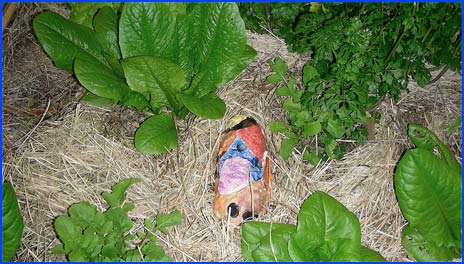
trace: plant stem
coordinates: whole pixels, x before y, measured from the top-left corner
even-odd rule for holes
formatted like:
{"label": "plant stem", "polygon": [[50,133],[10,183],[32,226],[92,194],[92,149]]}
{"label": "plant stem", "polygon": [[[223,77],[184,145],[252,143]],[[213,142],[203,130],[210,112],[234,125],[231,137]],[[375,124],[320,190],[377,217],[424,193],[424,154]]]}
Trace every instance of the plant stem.
{"label": "plant stem", "polygon": [[388,62],[393,54],[397,48],[403,37],[405,33],[404,27],[403,26],[400,37],[397,39],[393,47],[392,48],[389,52],[385,60],[384,61],[384,65]]}

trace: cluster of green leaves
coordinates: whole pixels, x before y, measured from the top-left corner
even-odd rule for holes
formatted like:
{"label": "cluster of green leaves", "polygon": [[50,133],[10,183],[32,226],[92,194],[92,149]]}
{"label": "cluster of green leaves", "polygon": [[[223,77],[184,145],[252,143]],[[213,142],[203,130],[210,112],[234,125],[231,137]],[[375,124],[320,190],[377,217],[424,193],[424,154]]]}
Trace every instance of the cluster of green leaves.
{"label": "cluster of green leaves", "polygon": [[362,110],[361,102],[352,96],[355,94],[347,90],[340,91],[334,85],[325,89],[321,86],[313,86],[314,80],[320,80],[320,76],[316,69],[309,63],[303,67],[302,82],[305,88],[301,90],[296,83],[295,73],[288,73],[288,67],[282,59],[278,58],[270,65],[274,73],[268,77],[267,82],[282,85],[275,90],[277,95],[286,97],[282,107],[288,111],[289,122],[273,121],[270,125],[271,132],[282,133],[287,137],[281,141],[280,154],[285,161],[290,155],[295,146],[303,150],[303,158],[315,165],[322,159],[331,158],[338,159],[342,157],[345,151],[345,144],[336,141],[343,137],[350,137],[356,140],[359,144],[363,143],[367,135],[366,128],[358,125],[368,121],[371,117]]}
{"label": "cluster of green leaves", "polygon": [[216,95],[216,90],[239,74],[252,60],[257,53],[246,42],[245,26],[235,3],[73,3],[72,17],[68,20],[53,12],[47,12],[35,17],[33,24],[34,30],[44,49],[58,67],[73,73],[89,93],[83,99],[98,105],[118,104],[132,107],[153,114],[140,125],[135,134],[135,146],[142,153],[155,154],[162,153],[179,145],[174,119],[182,119],[190,112],[203,118],[216,119],[222,117],[226,110],[225,103]]}
{"label": "cluster of green leaves", "polygon": [[167,228],[181,223],[183,217],[178,210],[168,214],[157,214],[155,226],[148,218],[144,222],[145,232],[137,232],[136,235],[130,233],[133,223],[128,216],[128,212],[134,208],[134,204],[125,202],[125,192],[129,186],[140,180],[133,178],[129,178],[120,181],[112,187],[112,192],[103,192],[102,196],[109,206],[104,212],[98,211],[95,205],[85,202],[81,202],[71,205],[68,209],[68,214],[60,216],[54,222],[55,231],[62,243],[53,248],[52,252],[56,254],[65,254],[70,261],[173,261],[170,257],[165,254],[163,248],[156,244],[157,238],[155,234],[157,230],[167,234]]}
{"label": "cluster of green leaves", "polygon": [[398,202],[404,217],[408,220],[408,224],[403,231],[402,243],[405,251],[419,261],[446,261],[462,256],[462,186],[461,165],[457,162],[452,153],[430,130],[420,125],[410,124],[408,128],[408,135],[417,148],[407,150],[399,162],[395,172],[395,189]]}
{"label": "cluster of green leaves", "polygon": [[20,243],[22,236],[24,226],[18,203],[16,194],[13,187],[11,183],[7,182],[2,184],[2,261],[7,262],[11,260],[15,255]]}
{"label": "cluster of green leaves", "polygon": [[242,255],[245,261],[262,261],[267,262],[282,261],[302,261],[306,262],[317,261],[363,261],[368,262],[373,261],[377,262],[386,260],[379,253],[361,245],[360,226],[359,221],[355,215],[335,199],[323,192],[315,192],[302,204],[298,217],[297,225],[275,223],[253,222],[247,222],[243,224],[242,233]]}
{"label": "cluster of green leaves", "polygon": [[[290,49],[302,52],[312,52],[313,59],[308,61],[303,71],[303,88],[295,88],[294,76],[285,79],[286,69],[278,60],[273,66],[274,74],[267,79],[272,83],[285,83],[284,88],[278,90],[277,94],[288,97],[284,106],[290,114],[290,128],[276,127],[280,131],[288,131],[287,139],[284,143],[282,152],[284,159],[295,145],[312,143],[306,157],[314,163],[325,157],[340,157],[344,152],[344,145],[336,143],[335,139],[344,137],[351,138],[361,143],[365,141],[367,134],[364,123],[378,120],[378,114],[371,112],[382,99],[388,95],[396,101],[412,78],[422,87],[431,81],[430,69],[426,68],[426,62],[443,68],[438,78],[448,69],[461,69],[461,5],[457,3],[316,3],[309,4],[299,3],[277,3],[269,6],[272,17],[277,17],[277,13],[288,14],[288,21],[280,18],[278,35],[286,30],[291,32],[284,36]],[[246,10],[255,10],[264,3],[246,3]],[[320,129],[323,134],[317,136],[319,140],[304,142],[307,135],[317,135]]]}

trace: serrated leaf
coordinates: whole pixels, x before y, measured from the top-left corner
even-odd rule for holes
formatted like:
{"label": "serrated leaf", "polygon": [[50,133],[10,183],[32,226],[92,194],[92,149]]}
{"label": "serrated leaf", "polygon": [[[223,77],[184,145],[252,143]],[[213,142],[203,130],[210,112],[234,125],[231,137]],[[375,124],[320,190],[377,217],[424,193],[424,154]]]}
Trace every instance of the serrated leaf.
{"label": "serrated leaf", "polygon": [[2,184],[2,262],[8,262],[16,255],[16,251],[20,244],[21,239],[24,226],[19,207],[16,194],[14,189],[10,182]]}
{"label": "serrated leaf", "polygon": [[103,191],[102,196],[111,208],[114,207],[120,207],[124,202],[126,198],[125,192],[131,185],[136,183],[140,181],[139,179],[135,178],[128,178],[120,181],[114,185],[113,185],[111,189],[113,191],[109,192],[104,192]]}
{"label": "serrated leaf", "polygon": [[296,139],[283,139],[281,143],[281,146],[279,150],[279,153],[283,160],[287,160],[292,152],[293,152],[293,148],[298,144],[298,140]]}
{"label": "serrated leaf", "polygon": [[150,241],[150,242],[144,245],[141,251],[145,255],[144,260],[147,261],[151,262],[156,261],[172,261],[171,257],[166,256],[163,248],[155,244],[154,242]]}
{"label": "serrated leaf", "polygon": [[314,122],[312,122],[304,124],[302,135],[307,136],[314,136],[322,131],[322,127],[320,122],[316,121]]}
{"label": "serrated leaf", "polygon": [[273,63],[270,63],[270,66],[273,71],[282,76],[285,76],[288,70],[288,68],[286,64],[282,59],[278,57],[278,58],[275,59]]}
{"label": "serrated leaf", "polygon": [[282,81],[283,81],[283,79],[280,74],[275,73],[277,74],[272,74],[267,77],[266,79],[269,84],[276,84]]}
{"label": "serrated leaf", "polygon": [[118,255],[118,251],[114,245],[112,244],[106,244],[106,245],[102,247],[101,253],[103,257],[106,257],[110,259],[115,259]]}
{"label": "serrated leaf", "polygon": [[125,261],[128,262],[141,262],[141,258],[139,253],[138,250],[134,249],[126,252],[126,256]]}
{"label": "serrated leaf", "polygon": [[128,212],[134,209],[135,207],[135,205],[131,203],[125,203],[122,207],[122,209],[126,212]]}
{"label": "serrated leaf", "polygon": [[345,132],[345,128],[343,125],[341,120],[339,119],[332,119],[332,118],[328,120],[327,127],[327,132],[328,132],[335,138],[341,138]]}
{"label": "serrated leaf", "polygon": [[79,226],[75,224],[69,216],[61,216],[57,217],[54,223],[55,230],[59,238],[63,243],[65,245],[65,249],[73,249],[79,247],[77,246],[82,239],[83,234]]}
{"label": "serrated leaf", "polygon": [[290,96],[291,94],[290,89],[287,87],[280,87],[276,89],[276,94],[280,96]]}
{"label": "serrated leaf", "polygon": [[185,106],[189,110],[196,115],[203,118],[212,119],[218,119],[223,117],[226,111],[226,106],[224,102],[214,91],[202,97],[199,97],[187,94],[181,94],[183,93],[178,94],[180,100]]}
{"label": "serrated leaf", "polygon": [[77,248],[75,249],[69,253],[68,257],[70,262],[86,262],[90,261],[90,259],[81,248]]}
{"label": "serrated leaf", "polygon": [[152,220],[146,219],[144,221],[144,226],[149,230],[153,230],[154,227],[152,222],[150,221]]}
{"label": "serrated leaf", "polygon": [[137,130],[135,134],[135,146],[138,151],[145,154],[157,154],[164,153],[171,149],[176,148],[178,144],[177,131],[174,122],[171,117],[164,113],[147,118],[140,126]]}
{"label": "serrated leaf", "polygon": [[81,226],[82,227],[88,227],[94,224],[95,216],[97,211],[96,206],[91,204],[88,202],[82,202],[75,204],[71,205],[68,209],[69,214],[74,223]]}
{"label": "serrated leaf", "polygon": [[102,67],[108,68],[109,66],[105,58],[102,53],[102,47],[98,41],[94,32],[90,29],[86,27],[69,21],[57,14],[52,12],[46,12],[34,18],[33,25],[34,31],[47,54],[51,57],[56,66],[69,72],[73,71],[73,63],[76,57],[87,61],[91,61],[95,60],[100,63]]}
{"label": "serrated leaf", "polygon": [[303,71],[303,82],[304,84],[308,84],[311,81],[317,76],[319,75],[316,68],[315,68],[311,65],[308,63],[304,66]]}
{"label": "serrated leaf", "polygon": [[292,99],[291,98],[287,98],[284,102],[283,105],[284,109],[285,109],[290,112],[300,112],[302,109],[302,105],[299,103],[294,103]]}
{"label": "serrated leaf", "polygon": [[167,214],[158,214],[156,218],[156,228],[165,234],[169,234],[167,228],[173,226],[181,224],[182,220],[182,215],[180,211],[176,210],[172,212]]}
{"label": "serrated leaf", "polygon": [[288,125],[286,123],[278,121],[272,121],[269,126],[270,130],[275,133],[280,132],[284,132],[288,130]]}
{"label": "serrated leaf", "polygon": [[117,208],[112,208],[108,209],[105,213],[106,216],[109,221],[113,222],[113,227],[117,234],[123,234],[131,229],[133,225],[133,222],[128,218],[127,213],[120,208],[116,207]]}

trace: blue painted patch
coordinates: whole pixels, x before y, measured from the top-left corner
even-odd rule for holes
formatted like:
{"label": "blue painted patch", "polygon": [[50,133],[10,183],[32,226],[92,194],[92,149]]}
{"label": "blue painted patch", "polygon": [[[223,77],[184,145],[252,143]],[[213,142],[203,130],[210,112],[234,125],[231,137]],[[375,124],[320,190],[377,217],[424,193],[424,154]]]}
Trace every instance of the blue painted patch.
{"label": "blue painted patch", "polygon": [[261,162],[258,159],[249,149],[247,145],[239,135],[237,135],[234,141],[223,155],[219,161],[219,165],[218,168],[220,173],[222,171],[222,167],[225,161],[232,158],[240,157],[249,161],[250,165],[250,173],[254,182],[261,179],[263,174],[263,170]]}

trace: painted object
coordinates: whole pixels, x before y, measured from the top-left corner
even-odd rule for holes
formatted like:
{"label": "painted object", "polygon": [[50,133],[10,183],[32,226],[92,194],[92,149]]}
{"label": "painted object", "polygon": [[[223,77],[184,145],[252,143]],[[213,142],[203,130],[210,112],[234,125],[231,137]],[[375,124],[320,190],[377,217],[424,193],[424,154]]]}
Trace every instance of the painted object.
{"label": "painted object", "polygon": [[215,197],[213,207],[213,211],[218,218],[227,220],[230,214],[229,222],[239,222],[256,217],[260,214],[265,212],[271,196],[271,184],[272,178],[269,159],[267,158],[267,154],[264,135],[261,128],[253,118],[242,116],[234,116],[228,123],[220,143],[217,163],[216,167],[215,192]]}

